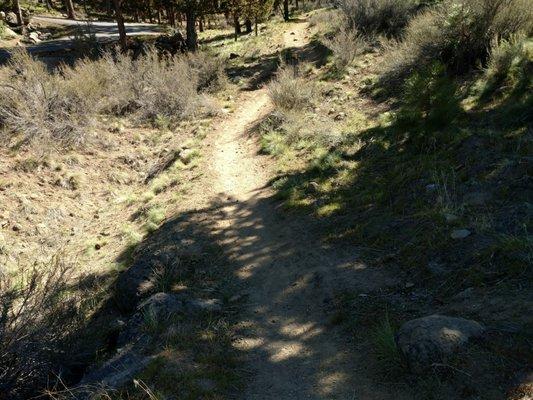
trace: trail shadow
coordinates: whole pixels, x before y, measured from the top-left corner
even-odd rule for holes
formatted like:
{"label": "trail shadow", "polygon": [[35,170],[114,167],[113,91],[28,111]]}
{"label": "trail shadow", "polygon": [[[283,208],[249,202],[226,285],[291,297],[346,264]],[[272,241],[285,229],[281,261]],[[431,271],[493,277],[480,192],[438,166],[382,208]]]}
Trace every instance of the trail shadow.
{"label": "trail shadow", "polygon": [[304,46],[300,47],[289,47],[279,51],[262,56],[258,59],[253,57],[244,58],[241,65],[232,66],[227,69],[228,77],[235,80],[244,79],[246,82],[243,90],[251,91],[256,90],[270,80],[278,68],[281,62],[291,65],[303,61],[307,62],[318,68],[322,66],[326,63],[329,53],[328,49],[317,40],[313,40]]}
{"label": "trail shadow", "polygon": [[[235,37],[235,33],[231,32],[227,33],[224,33],[208,38],[200,40],[200,44],[209,44],[220,41],[224,41],[230,39],[234,39]],[[239,39],[241,37],[249,36],[253,33],[242,33],[238,35]]]}
{"label": "trail shadow", "polygon": [[[299,171],[282,174],[271,181],[279,198],[286,201],[294,212],[320,215],[323,222],[323,235],[357,248],[360,263],[379,267],[413,284],[413,291],[400,288],[395,293],[385,294],[395,299],[389,305],[389,316],[398,304],[407,304],[399,315],[399,323],[411,317],[405,310],[424,315],[434,313],[467,315],[486,324],[528,324],[528,301],[521,295],[524,279],[531,280],[531,270],[526,268],[527,260],[529,229],[521,224],[529,219],[527,211],[533,194],[530,174],[524,160],[528,153],[524,146],[531,138],[533,96],[526,92],[518,96],[514,93],[491,101],[490,108],[485,103],[454,115],[446,114],[448,121],[436,123],[429,121],[429,113],[411,118],[413,109],[407,108],[396,110],[399,114],[388,123],[364,130],[347,134],[342,143],[331,147]],[[492,349],[480,351],[484,360],[482,373],[469,361],[461,366],[475,378],[470,381],[460,374],[441,386],[452,391],[466,386],[483,398],[504,398],[504,390],[495,395],[483,391],[489,382],[496,382],[503,388],[510,383],[501,376],[511,376],[521,368],[527,368],[532,352],[520,344],[529,333],[522,332],[508,336],[509,342],[500,339],[491,343]],[[452,240],[451,231],[465,227],[472,233],[462,240]],[[487,194],[483,201],[469,202],[469,195]],[[350,313],[358,296],[351,296],[346,310]],[[460,294],[468,290],[477,293],[461,301]],[[482,215],[491,220],[487,225],[478,224]],[[500,286],[502,281],[508,282],[505,291]],[[461,97],[449,100],[458,103]],[[513,237],[513,246],[507,243]],[[484,307],[471,307],[481,303]],[[328,214],[321,211],[335,210]]]}
{"label": "trail shadow", "polygon": [[[327,322],[335,314],[334,297],[340,290],[361,291],[374,290],[394,283],[394,279],[385,278],[377,270],[360,263],[353,248],[346,247],[340,248],[324,245],[320,240],[319,223],[310,219],[295,219],[280,210],[276,199],[258,188],[247,201],[241,201],[222,193],[206,207],[174,216],[142,242],[135,253],[133,264],[119,281],[117,288],[117,302],[122,310],[127,310],[154,291],[147,281],[154,282],[154,273],[163,267],[172,269],[178,259],[187,261],[180,264],[177,281],[198,296],[210,295],[221,299],[230,307],[229,299],[238,293],[247,299],[240,305],[248,310],[232,320],[237,327],[235,342],[243,340],[251,344],[258,334],[262,341],[252,346],[237,346],[237,351],[244,360],[251,361],[245,369],[260,367],[263,372],[258,379],[251,370],[247,379],[251,384],[251,394],[266,398],[282,398],[288,393],[299,390],[299,398],[330,398],[353,387],[353,364],[362,361],[346,347],[340,348],[331,345],[331,338],[340,334],[338,327]],[[265,369],[269,371],[270,383],[265,382]],[[357,390],[366,395],[367,388],[363,387]],[[230,398],[238,397],[238,393],[229,393]],[[261,394],[253,390],[267,390]]]}

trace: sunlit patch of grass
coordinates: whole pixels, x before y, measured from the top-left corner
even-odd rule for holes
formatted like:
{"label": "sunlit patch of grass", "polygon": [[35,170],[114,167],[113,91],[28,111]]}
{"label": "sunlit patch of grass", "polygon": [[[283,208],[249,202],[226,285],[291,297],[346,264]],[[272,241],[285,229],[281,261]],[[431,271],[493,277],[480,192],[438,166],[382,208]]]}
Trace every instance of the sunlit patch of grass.
{"label": "sunlit patch of grass", "polygon": [[320,217],[328,217],[343,209],[343,204],[338,202],[334,202],[318,207],[318,208],[316,212],[316,215]]}
{"label": "sunlit patch of grass", "polygon": [[141,203],[147,203],[154,199],[156,195],[153,191],[150,190],[143,193],[141,195],[138,199]]}
{"label": "sunlit patch of grass", "polygon": [[129,245],[135,245],[139,244],[142,240],[143,239],[143,235],[142,234],[138,232],[133,224],[128,223],[123,226],[121,231],[121,235],[124,241]]}
{"label": "sunlit patch of grass", "polygon": [[145,212],[146,220],[143,227],[148,233],[155,231],[166,217],[166,212],[164,207],[160,205],[153,205]]}

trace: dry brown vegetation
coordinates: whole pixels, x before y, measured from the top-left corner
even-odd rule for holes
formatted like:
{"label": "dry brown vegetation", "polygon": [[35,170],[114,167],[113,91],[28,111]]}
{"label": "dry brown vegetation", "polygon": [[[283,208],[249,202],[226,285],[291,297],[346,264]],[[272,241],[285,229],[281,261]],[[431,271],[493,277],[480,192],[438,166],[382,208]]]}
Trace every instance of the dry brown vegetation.
{"label": "dry brown vegetation", "polygon": [[223,64],[202,54],[187,56],[162,56],[154,49],[148,49],[147,53],[133,60],[130,55],[117,52],[107,52],[98,60],[87,59],[80,61],[73,67],[66,66],[55,72],[48,71],[45,65],[23,51],[16,52],[0,76],[4,78],[0,83],[3,89],[0,96],[0,124],[3,128],[3,136],[8,140],[26,143],[36,140],[50,141],[56,145],[75,145],[84,142],[94,125],[97,116],[104,114],[129,117],[138,123],[155,125],[162,120],[173,127],[180,121],[194,116],[214,112],[212,105],[201,92],[219,90],[224,84]]}
{"label": "dry brown vegetation", "polygon": [[300,65],[282,65],[276,74],[276,78],[267,86],[271,97],[276,107],[285,110],[292,110],[297,109],[301,111],[311,105],[316,92],[316,85],[305,78],[303,73],[304,67]]}
{"label": "dry brown vegetation", "polygon": [[[79,379],[87,365],[106,353],[113,321],[92,321],[93,316],[112,295],[111,287],[118,272],[129,266],[134,250],[147,234],[158,228],[169,213],[176,208],[187,189],[187,182],[198,174],[196,168],[199,155],[196,147],[210,123],[209,114],[219,110],[210,96],[225,85],[220,61],[211,62],[202,54],[172,59],[158,58],[152,53],[133,62],[128,56],[107,54],[99,60],[86,60],[52,73],[43,64],[24,53],[18,53],[1,73],[3,84],[11,86],[7,92],[2,91],[2,139],[18,147],[4,146],[0,151],[0,263],[2,267],[0,294],[3,306],[0,348],[2,368],[0,383],[2,393],[13,399],[24,399],[50,389],[60,389]],[[185,74],[187,81],[183,86],[175,79]]]}
{"label": "dry brown vegetation", "polygon": [[400,34],[417,8],[417,2],[409,0],[340,0],[339,6],[352,29],[356,29],[361,31],[368,35],[381,34],[389,36],[396,36]]}
{"label": "dry brown vegetation", "polygon": [[[19,269],[14,276],[4,272],[0,278],[0,300],[2,304],[0,319],[0,364],[2,368],[0,373],[1,391],[13,398],[27,398],[33,395],[36,387],[45,388],[51,380],[55,380],[53,374],[59,372],[57,368],[68,360],[70,366],[86,362],[87,355],[83,352],[91,346],[80,342],[78,336],[101,297],[96,279],[80,276],[80,272],[76,265],[66,261],[64,256],[58,254],[48,261]],[[63,371],[68,375],[70,371]]]}
{"label": "dry brown vegetation", "polygon": [[490,46],[493,40],[510,39],[512,35],[520,33],[531,34],[533,27],[533,16],[529,2],[525,0],[493,0],[453,1],[449,0],[438,4],[422,12],[411,20],[399,42],[394,42],[386,47],[383,68],[383,80],[389,83],[399,83],[413,72],[421,69],[435,61],[439,61],[446,65],[451,73],[463,73],[481,65],[486,65],[488,59]]}

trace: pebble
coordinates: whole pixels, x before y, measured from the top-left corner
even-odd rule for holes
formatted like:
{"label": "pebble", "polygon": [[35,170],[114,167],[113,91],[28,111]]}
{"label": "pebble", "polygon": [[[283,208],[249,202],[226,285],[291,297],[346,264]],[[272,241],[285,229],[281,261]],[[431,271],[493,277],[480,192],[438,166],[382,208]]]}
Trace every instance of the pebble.
{"label": "pebble", "polygon": [[462,229],[458,230],[454,230],[451,234],[451,238],[454,239],[463,239],[471,235],[471,233],[469,230],[465,229]]}

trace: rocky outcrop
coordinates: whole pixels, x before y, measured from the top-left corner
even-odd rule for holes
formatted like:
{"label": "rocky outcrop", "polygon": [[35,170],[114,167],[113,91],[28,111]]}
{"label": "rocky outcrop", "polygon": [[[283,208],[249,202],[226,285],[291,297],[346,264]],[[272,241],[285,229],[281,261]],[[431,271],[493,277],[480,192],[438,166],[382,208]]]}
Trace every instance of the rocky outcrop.
{"label": "rocky outcrop", "polygon": [[[130,317],[126,323],[122,322],[118,324],[121,328],[117,342],[118,349],[115,355],[101,366],[91,370],[84,376],[76,391],[78,400],[90,398],[100,391],[110,391],[118,389],[132,383],[133,379],[147,366],[154,357],[149,352],[151,340],[150,329],[157,329],[157,325],[163,324],[176,314],[192,315],[204,312],[218,312],[222,310],[222,302],[217,299],[196,299],[183,294],[172,294],[160,292],[153,295],[139,304],[135,313]],[[152,323],[156,326],[147,326]]]}
{"label": "rocky outcrop", "polygon": [[132,266],[125,271],[118,277],[116,285],[116,303],[123,312],[132,312],[141,301],[157,291],[158,281],[162,275],[170,276],[185,268],[194,268],[194,261],[200,259],[203,249],[195,242],[185,239],[179,240],[179,233],[174,233],[172,244],[164,245],[160,244],[169,242],[164,236],[173,234],[163,229],[152,236],[150,242],[139,251]]}

